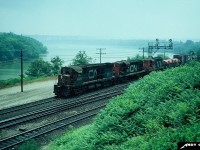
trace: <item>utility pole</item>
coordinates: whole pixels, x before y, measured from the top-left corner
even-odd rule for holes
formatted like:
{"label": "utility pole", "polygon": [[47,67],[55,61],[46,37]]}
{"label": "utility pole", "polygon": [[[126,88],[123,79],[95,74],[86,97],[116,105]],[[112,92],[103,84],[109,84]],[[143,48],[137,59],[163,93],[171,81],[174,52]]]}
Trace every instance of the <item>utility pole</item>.
{"label": "utility pole", "polygon": [[21,58],[20,56],[21,62],[21,92],[23,92],[23,52],[21,48]]}
{"label": "utility pole", "polygon": [[102,50],[105,50],[107,48],[98,48],[97,50],[101,51],[100,52],[95,54],[100,54],[100,63],[101,65],[101,60],[102,54],[106,54],[107,53],[102,53]]}
{"label": "utility pole", "polygon": [[143,60],[144,58],[144,47],[142,48],[138,48],[141,49],[143,50]]}
{"label": "utility pole", "polygon": [[165,59],[165,52],[164,50],[164,54],[163,58]]}

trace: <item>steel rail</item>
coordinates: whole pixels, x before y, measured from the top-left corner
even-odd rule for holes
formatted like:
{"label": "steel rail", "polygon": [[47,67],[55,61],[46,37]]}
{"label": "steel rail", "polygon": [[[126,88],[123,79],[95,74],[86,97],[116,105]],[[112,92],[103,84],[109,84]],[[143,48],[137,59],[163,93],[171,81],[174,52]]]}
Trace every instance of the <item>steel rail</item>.
{"label": "steel rail", "polygon": [[49,98],[40,100],[28,103],[15,106],[6,108],[0,110],[0,116],[3,115],[14,112],[25,109],[35,106],[41,105],[42,104],[46,104],[44,103],[55,101],[55,97],[51,97]]}
{"label": "steel rail", "polygon": [[[46,99],[45,99],[32,102],[24,104],[11,107],[3,109],[0,110],[0,117],[2,118],[6,118],[5,115],[13,113],[14,115],[14,112],[20,112],[18,111],[26,109],[29,110],[26,108],[29,108],[41,105],[52,102],[56,101],[61,100],[61,98],[51,97]],[[128,84],[119,85],[121,84],[117,85],[113,86],[115,87],[110,87],[107,89],[102,89],[99,91],[95,91],[95,93],[87,93],[87,95],[81,95],[81,96],[77,98],[78,97],[72,97],[68,99],[67,100],[67,101],[78,100],[80,99],[89,97],[100,93],[104,91],[109,91],[113,89],[114,88],[120,87],[121,88],[126,87]]]}
{"label": "steel rail", "polygon": [[83,100],[75,101],[70,103],[55,105],[57,106],[51,106],[47,108],[41,109],[31,112],[21,115],[17,116],[7,119],[0,121],[0,129],[6,128],[12,126],[17,125],[21,123],[26,122],[31,120],[36,119],[49,115],[60,112],[67,109],[71,109],[79,106],[94,102],[107,98],[110,98],[114,96],[118,95],[122,93],[122,89],[118,89],[111,92],[102,93],[102,94],[90,97]]}
{"label": "steel rail", "polygon": [[101,108],[105,107],[105,104],[104,104],[97,107],[87,110],[81,112],[77,114],[64,118],[41,126],[30,130],[4,139],[0,140],[0,150],[2,150],[10,148],[21,143],[31,139],[45,134],[63,127],[77,122],[82,120],[87,119],[96,115]]}

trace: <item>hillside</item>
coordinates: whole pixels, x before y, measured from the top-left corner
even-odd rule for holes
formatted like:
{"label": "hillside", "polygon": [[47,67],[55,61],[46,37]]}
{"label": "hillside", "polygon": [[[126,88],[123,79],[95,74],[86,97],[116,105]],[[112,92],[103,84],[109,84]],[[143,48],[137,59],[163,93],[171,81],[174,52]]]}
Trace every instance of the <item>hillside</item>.
{"label": "hillside", "polygon": [[18,52],[22,49],[24,51],[23,56],[24,54],[24,59],[30,59],[39,58],[39,54],[42,54],[47,53],[47,48],[40,42],[32,38],[26,36],[18,35],[17,35],[13,33],[0,33],[0,62],[3,61],[12,61],[20,57],[20,52]]}
{"label": "hillside", "polygon": [[123,95],[114,98],[100,114],[95,119],[92,124],[80,128],[69,132],[64,136],[56,140],[51,146],[51,150],[74,149],[90,149],[123,150],[132,149],[130,150],[138,149],[142,150],[173,149],[177,149],[177,143],[180,141],[195,142],[200,141],[200,72],[200,62],[192,62],[184,66],[166,70],[162,72],[154,72],[135,83],[130,86]]}

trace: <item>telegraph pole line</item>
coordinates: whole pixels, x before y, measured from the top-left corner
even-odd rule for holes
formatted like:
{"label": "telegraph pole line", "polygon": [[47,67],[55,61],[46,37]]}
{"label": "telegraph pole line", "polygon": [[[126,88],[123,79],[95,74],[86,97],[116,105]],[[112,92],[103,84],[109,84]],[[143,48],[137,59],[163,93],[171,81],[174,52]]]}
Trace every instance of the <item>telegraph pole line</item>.
{"label": "telegraph pole line", "polygon": [[21,48],[21,58],[20,56],[21,62],[21,92],[23,92],[23,52]]}
{"label": "telegraph pole line", "polygon": [[138,48],[141,49],[143,50],[143,60],[144,58],[144,47],[142,48]]}
{"label": "telegraph pole line", "polygon": [[107,48],[98,48],[96,49],[100,51],[101,52],[95,54],[100,54],[100,63],[101,65],[101,60],[102,54],[106,54],[107,53],[102,53],[102,50],[105,50]]}

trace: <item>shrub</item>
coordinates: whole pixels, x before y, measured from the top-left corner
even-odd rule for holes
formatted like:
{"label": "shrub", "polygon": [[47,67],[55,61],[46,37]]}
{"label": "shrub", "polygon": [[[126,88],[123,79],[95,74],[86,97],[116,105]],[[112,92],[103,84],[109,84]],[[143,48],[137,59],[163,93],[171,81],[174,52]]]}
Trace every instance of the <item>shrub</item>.
{"label": "shrub", "polygon": [[[200,103],[200,88],[199,90],[200,82],[200,62],[191,62],[190,64],[175,68],[157,72],[153,72],[131,85],[126,89],[125,93],[112,99],[105,109],[102,110],[97,116],[89,129],[82,130],[79,134],[76,134],[79,130],[72,135],[72,134],[67,135],[66,141],[61,145],[65,147],[71,147],[68,149],[137,149],[176,149],[177,142],[182,141],[198,141],[200,136],[199,127],[200,115],[199,117]],[[72,145],[71,135],[77,141]],[[80,146],[84,144],[84,148]],[[59,150],[60,145],[57,146]],[[88,136],[81,136],[86,135]]]}

